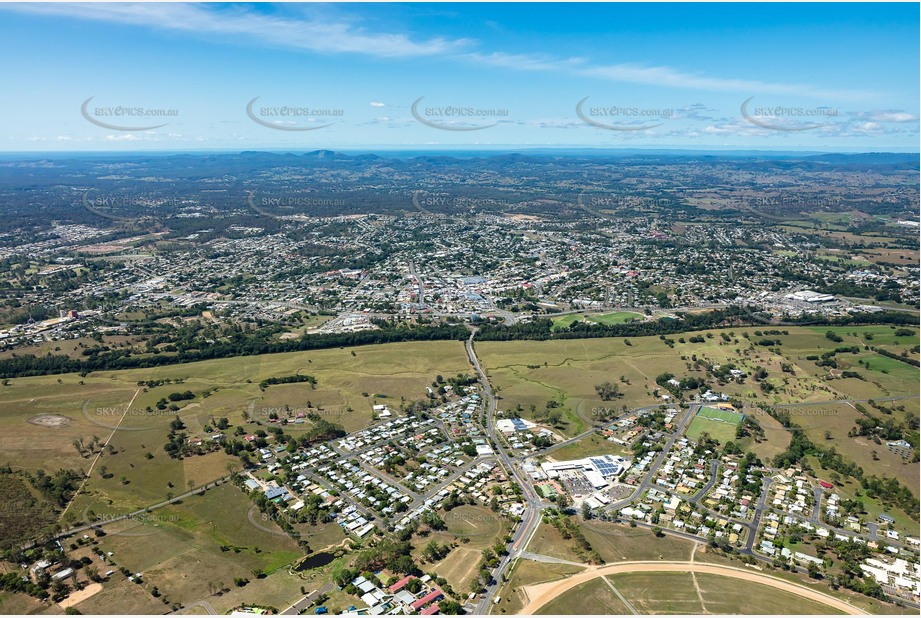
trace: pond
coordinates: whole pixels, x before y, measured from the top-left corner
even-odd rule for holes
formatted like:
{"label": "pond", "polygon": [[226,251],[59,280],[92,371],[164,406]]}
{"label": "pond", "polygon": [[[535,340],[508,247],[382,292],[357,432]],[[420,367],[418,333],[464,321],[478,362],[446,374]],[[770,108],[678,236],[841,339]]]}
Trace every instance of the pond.
{"label": "pond", "polygon": [[334,554],[327,552],[318,552],[301,560],[295,567],[295,571],[301,571],[321,567],[331,563],[335,558]]}

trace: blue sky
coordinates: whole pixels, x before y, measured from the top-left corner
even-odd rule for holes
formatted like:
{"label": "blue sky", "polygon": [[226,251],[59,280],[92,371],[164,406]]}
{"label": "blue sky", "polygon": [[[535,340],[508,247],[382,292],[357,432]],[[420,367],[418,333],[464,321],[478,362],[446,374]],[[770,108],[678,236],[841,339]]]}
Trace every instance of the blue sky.
{"label": "blue sky", "polygon": [[870,151],[919,149],[919,6],[915,4],[406,4],[0,4],[0,50],[5,66],[0,75],[0,151],[247,149],[347,149],[561,147]]}

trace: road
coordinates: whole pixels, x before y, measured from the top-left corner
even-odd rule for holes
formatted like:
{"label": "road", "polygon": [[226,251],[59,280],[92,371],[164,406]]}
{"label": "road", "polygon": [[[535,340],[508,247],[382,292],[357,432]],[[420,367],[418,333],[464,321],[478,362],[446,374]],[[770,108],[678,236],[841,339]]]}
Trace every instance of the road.
{"label": "road", "polygon": [[417,288],[417,302],[420,306],[424,304],[425,287],[423,281],[416,271],[414,262],[411,259],[408,263],[408,267],[409,275],[415,280]]}
{"label": "road", "polygon": [[696,415],[697,411],[700,406],[699,404],[691,404],[687,412],[684,413],[677,426],[671,434],[662,450],[656,457],[651,464],[649,470],[634,491],[629,497],[607,505],[603,510],[609,512],[621,509],[630,504],[652,486],[652,480],[678,438],[683,435],[686,427],[692,418]]}
{"label": "road", "polygon": [[597,577],[624,573],[647,572],[690,572],[716,575],[764,585],[826,605],[850,615],[866,615],[865,611],[835,597],[792,582],[751,570],[727,566],[687,561],[630,561],[607,566],[590,568],[583,572],[568,576],[564,579],[525,587],[525,591],[529,601],[519,614],[532,615],[549,602],[571,589]]}
{"label": "road", "polygon": [[201,601],[194,602],[184,606],[178,610],[170,613],[174,615],[194,607],[200,607],[204,608],[209,615],[218,615],[219,613],[215,609],[208,601],[204,600],[199,600]]}
{"label": "road", "polygon": [[501,584],[503,576],[515,559],[519,557],[535,532],[541,520],[540,512],[546,505],[537,494],[530,480],[525,478],[505,449],[502,442],[496,435],[494,417],[496,410],[496,400],[489,381],[478,360],[474,347],[474,339],[477,329],[471,329],[471,334],[465,345],[470,362],[474,368],[482,388],[484,400],[486,404],[486,423],[485,432],[493,443],[497,457],[515,479],[524,495],[526,505],[521,524],[513,534],[508,556],[502,560],[494,573],[493,578],[482,594],[474,613],[481,615],[487,614],[493,605],[492,601]]}
{"label": "road", "polygon": [[[518,459],[539,458],[547,455],[559,449],[579,441],[599,431],[610,428],[618,422],[622,416],[618,416],[610,421],[591,428],[573,437],[554,444],[541,450],[517,457]],[[624,415],[625,416],[639,412],[655,410],[660,408],[663,404],[659,403],[651,405],[634,408]]]}
{"label": "road", "polygon": [[69,509],[81,493],[86,483],[89,479],[97,463],[131,409],[132,405],[142,389],[138,388],[126,406],[124,411],[118,422],[100,448],[83,479],[71,498],[60,515],[60,519],[63,519]]}
{"label": "road", "polygon": [[[61,538],[90,530],[107,526],[120,521],[140,516],[154,510],[179,502],[185,498],[203,493],[207,490],[217,486],[230,479],[229,475],[174,497],[124,515],[110,518],[94,523],[77,526],[61,532],[55,536]],[[23,545],[23,549],[28,549],[36,545],[36,543],[31,543]]]}
{"label": "road", "polygon": [[749,527],[749,532],[743,552],[753,554],[753,548],[756,538],[762,515],[767,508],[767,500],[769,496],[769,490],[770,484],[774,481],[769,477],[762,478],[762,487],[761,494],[757,503],[753,519]]}
{"label": "road", "polygon": [[280,615],[298,615],[302,611],[308,608],[319,595],[328,593],[334,589],[335,585],[331,583],[327,583],[320,589],[313,591],[281,612]]}
{"label": "road", "polygon": [[717,476],[719,461],[715,459],[711,461],[710,479],[701,490],[697,492],[694,496],[688,499],[688,501],[695,504],[710,491],[717,481]]}
{"label": "road", "polygon": [[[800,402],[781,404],[773,404],[773,408],[787,408],[804,407],[822,405],[860,403],[868,403],[872,399],[840,399],[833,400],[806,402]],[[913,395],[894,396],[873,398],[872,401],[879,402],[884,402],[917,399],[920,395]]]}

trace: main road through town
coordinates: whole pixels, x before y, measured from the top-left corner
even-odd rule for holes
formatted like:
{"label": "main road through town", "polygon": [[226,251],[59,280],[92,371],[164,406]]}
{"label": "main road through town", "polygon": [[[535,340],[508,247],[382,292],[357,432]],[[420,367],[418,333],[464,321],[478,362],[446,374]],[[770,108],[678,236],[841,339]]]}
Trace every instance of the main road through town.
{"label": "main road through town", "polygon": [[509,554],[502,559],[473,613],[480,615],[487,614],[492,606],[492,601],[499,587],[503,576],[515,559],[521,555],[537,528],[541,520],[540,511],[547,506],[539,497],[530,482],[526,479],[505,450],[502,442],[497,438],[494,419],[497,405],[495,397],[488,379],[478,360],[474,347],[474,337],[477,331],[473,329],[466,343],[466,348],[469,359],[475,370],[483,391],[486,408],[486,418],[484,430],[494,445],[498,459],[514,477],[524,495],[526,507],[522,517],[522,521],[513,535],[509,548]]}

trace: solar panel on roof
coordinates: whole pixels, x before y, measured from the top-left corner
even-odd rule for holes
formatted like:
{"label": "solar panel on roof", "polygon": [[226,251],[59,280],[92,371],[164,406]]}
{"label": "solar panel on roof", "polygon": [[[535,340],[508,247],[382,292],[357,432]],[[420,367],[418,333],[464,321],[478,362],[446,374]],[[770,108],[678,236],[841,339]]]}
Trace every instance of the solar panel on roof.
{"label": "solar panel on roof", "polygon": [[615,475],[618,471],[619,467],[601,458],[590,458],[590,461],[603,476]]}

